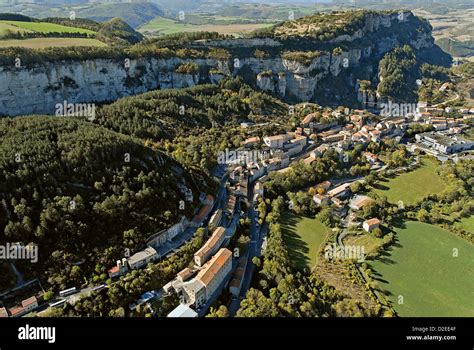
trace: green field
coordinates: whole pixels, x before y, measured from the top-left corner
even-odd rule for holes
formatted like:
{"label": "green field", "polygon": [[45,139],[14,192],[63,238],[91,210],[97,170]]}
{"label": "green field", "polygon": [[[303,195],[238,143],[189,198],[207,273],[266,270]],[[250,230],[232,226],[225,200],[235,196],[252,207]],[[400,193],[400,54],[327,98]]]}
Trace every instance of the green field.
{"label": "green field", "polygon": [[23,29],[7,23],[0,21],[0,37],[5,35],[9,32],[7,31],[14,32],[32,32],[29,30]]}
{"label": "green field", "polygon": [[382,245],[384,239],[377,238],[371,234],[363,233],[364,234],[352,235],[348,236],[344,239],[343,244],[349,246],[357,246],[364,247],[365,254],[369,254]]}
{"label": "green field", "polygon": [[34,39],[11,40],[0,40],[0,48],[9,47],[20,47],[38,49],[49,47],[61,47],[80,46],[103,47],[108,45],[98,40],[87,38],[32,38]]}
{"label": "green field", "polygon": [[389,202],[394,203],[402,201],[406,204],[410,204],[431,194],[440,192],[446,188],[446,184],[437,173],[436,170],[438,166],[437,162],[431,159],[423,158],[421,167],[408,173],[400,175],[394,178],[379,182],[376,186],[376,192],[382,196],[386,196]]}
{"label": "green field", "polygon": [[316,265],[318,261],[318,251],[330,232],[330,230],[318,220],[294,215],[286,212],[281,218],[280,222],[282,227],[283,238],[289,249],[290,259],[296,268],[302,270],[305,268],[310,269]]}
{"label": "green field", "polygon": [[[370,265],[376,272],[374,277],[382,290],[388,292],[388,296],[399,316],[414,316],[427,317],[434,316],[447,317],[474,316],[474,246],[455,235],[435,226],[419,222],[406,222],[403,228],[396,229],[397,235],[397,242],[395,246]],[[398,304],[399,295],[403,296],[403,305]],[[453,249],[458,249],[458,257],[453,257]]]}
{"label": "green field", "polygon": [[155,35],[166,35],[184,32],[201,32],[199,31],[218,32],[221,34],[227,34],[240,35],[254,30],[270,26],[273,24],[207,24],[197,25],[181,22],[166,18],[158,17],[139,28],[140,33]]}
{"label": "green field", "polygon": [[16,28],[19,30],[23,30],[42,33],[49,33],[53,32],[62,33],[77,33],[94,34],[95,32],[90,30],[79,28],[60,25],[51,23],[41,22],[33,22],[11,21],[0,21],[0,25],[5,25],[9,26],[9,29]]}

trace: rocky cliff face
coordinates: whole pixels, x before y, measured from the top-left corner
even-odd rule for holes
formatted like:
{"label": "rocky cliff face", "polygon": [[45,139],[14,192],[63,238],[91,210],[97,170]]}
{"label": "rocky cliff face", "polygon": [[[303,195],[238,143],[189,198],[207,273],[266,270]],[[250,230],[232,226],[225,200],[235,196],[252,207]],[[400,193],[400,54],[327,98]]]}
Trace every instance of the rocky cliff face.
{"label": "rocky cliff face", "polygon": [[[331,80],[344,76],[344,83],[351,85],[357,99],[365,101],[366,97],[357,96],[357,77],[353,73],[358,70],[365,72],[377,72],[376,66],[382,55],[397,45],[408,43],[419,51],[433,46],[433,39],[430,34],[423,31],[412,30],[401,39],[397,32],[412,15],[409,11],[402,14],[370,15],[366,17],[364,25],[350,35],[346,34],[338,36],[328,42],[329,46],[341,48],[336,51],[332,50],[322,51],[320,55],[309,62],[284,59],[285,42],[269,38],[259,39],[240,39],[202,42],[193,44],[194,46],[227,48],[232,56],[229,60],[205,59],[193,59],[187,60],[176,58],[165,59],[145,58],[131,60],[128,68],[121,62],[107,59],[73,62],[39,64],[33,68],[0,67],[0,114],[7,115],[38,114],[54,114],[56,104],[66,101],[70,103],[103,102],[156,89],[180,88],[205,83],[216,83],[227,75],[240,75],[250,78],[248,82],[263,90],[293,101],[318,101],[323,85],[325,94],[331,94],[342,99],[343,97],[335,87],[331,87]],[[194,74],[182,74],[175,71],[180,64],[191,61],[197,63],[200,72]],[[263,58],[257,58],[252,54],[256,48],[274,52]],[[373,77],[363,77],[369,80],[378,78],[375,73]],[[243,58],[241,49],[248,53]]]}
{"label": "rocky cliff face", "polygon": [[[33,114],[54,114],[56,104],[65,102],[70,103],[101,102],[112,101],[122,97],[141,93],[155,89],[181,88],[193,86],[200,83],[211,82],[208,74],[182,74],[175,71],[176,67],[187,61],[180,59],[161,59],[145,58],[130,61],[127,69],[124,62],[104,59],[77,62],[57,63],[48,63],[29,69],[24,68],[0,67],[0,114],[10,115]],[[194,60],[205,72],[210,68],[218,65],[216,60],[203,60]],[[214,83],[219,78],[213,78]]]}
{"label": "rocky cliff face", "polygon": [[[309,63],[289,60],[278,58],[260,60],[253,58],[247,58],[240,61],[240,65],[236,70],[236,74],[243,70],[249,70],[257,76],[257,85],[260,89],[277,94],[282,97],[290,97],[296,101],[308,101],[317,100],[318,85],[323,81],[327,81],[344,73],[348,75],[347,83],[351,85],[358,94],[354,70],[361,68],[365,71],[369,70],[373,72],[377,71],[376,67],[371,67],[386,53],[398,45],[408,44],[417,50],[429,49],[435,44],[430,33],[420,32],[410,33],[408,40],[403,41],[395,31],[391,33],[392,27],[396,28],[401,26],[413,16],[410,11],[397,14],[379,16],[375,15],[367,16],[365,24],[361,29],[357,30],[351,35],[346,34],[338,36],[329,42],[346,47],[337,52],[326,52],[315,58]],[[385,33],[376,40],[363,40],[366,36],[376,34],[380,29]],[[266,72],[264,80],[258,75],[263,71],[270,71],[274,73],[271,77]],[[369,80],[377,78],[376,73]]]}

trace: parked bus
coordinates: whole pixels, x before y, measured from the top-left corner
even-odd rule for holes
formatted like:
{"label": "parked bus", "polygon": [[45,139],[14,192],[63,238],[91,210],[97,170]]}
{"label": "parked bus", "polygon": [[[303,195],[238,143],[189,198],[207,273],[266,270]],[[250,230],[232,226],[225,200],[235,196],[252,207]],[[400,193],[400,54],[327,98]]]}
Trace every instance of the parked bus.
{"label": "parked bus", "polygon": [[102,285],[97,286],[93,288],[92,287],[92,291],[97,291],[103,289],[107,286],[106,284],[102,284]]}
{"label": "parked bus", "polygon": [[77,291],[76,287],[72,287],[74,288],[66,289],[67,290],[60,291],[59,295],[62,297],[63,297],[76,293]]}
{"label": "parked bus", "polygon": [[64,299],[59,301],[58,301],[50,304],[49,306],[53,308],[61,306],[65,304],[66,302],[66,300]]}

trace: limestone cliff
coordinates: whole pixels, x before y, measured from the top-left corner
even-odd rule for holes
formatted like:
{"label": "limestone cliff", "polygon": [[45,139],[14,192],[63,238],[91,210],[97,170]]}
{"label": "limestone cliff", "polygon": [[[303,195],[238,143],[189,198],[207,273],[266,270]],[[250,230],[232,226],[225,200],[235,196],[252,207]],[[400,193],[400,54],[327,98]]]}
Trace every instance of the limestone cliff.
{"label": "limestone cliff", "polygon": [[[161,58],[147,57],[132,59],[127,69],[122,60],[100,59],[80,61],[67,61],[39,63],[29,68],[16,68],[12,66],[0,66],[0,115],[53,114],[57,103],[109,102],[124,96],[132,95],[155,89],[182,88],[204,83],[216,83],[227,75],[242,75],[249,84],[290,101],[318,101],[330,100],[334,102],[365,101],[369,99],[358,92],[357,79],[377,81],[377,64],[384,53],[399,45],[408,44],[420,51],[431,49],[435,45],[429,27],[410,12],[395,13],[369,13],[363,16],[358,27],[335,34],[331,39],[322,41],[311,35],[282,37],[276,30],[271,37],[198,41],[187,46],[194,48],[227,50],[229,58]],[[199,68],[199,72],[190,74],[176,73],[177,67],[186,62],[194,62]],[[300,60],[284,53],[311,52],[313,56]],[[257,58],[255,54],[256,49],[266,53]]]}

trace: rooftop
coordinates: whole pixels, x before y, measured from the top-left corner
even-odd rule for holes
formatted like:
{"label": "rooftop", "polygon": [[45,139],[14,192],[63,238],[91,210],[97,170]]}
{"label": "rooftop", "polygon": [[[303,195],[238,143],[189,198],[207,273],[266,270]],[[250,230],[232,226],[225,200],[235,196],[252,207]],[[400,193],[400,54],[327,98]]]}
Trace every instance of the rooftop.
{"label": "rooftop", "polygon": [[145,260],[152,256],[153,256],[157,253],[155,249],[151,247],[147,247],[146,249],[135,254],[129,258],[129,264],[133,265],[134,264],[143,260]]}
{"label": "rooftop", "polygon": [[223,227],[219,227],[217,228],[216,228],[211,236],[201,248],[195,254],[195,256],[202,258],[210,251],[214,248],[221,242],[225,235],[225,228]]}
{"label": "rooftop", "polygon": [[0,310],[0,318],[2,318],[9,317],[7,309],[5,307],[1,307]]}
{"label": "rooftop", "polygon": [[335,196],[343,192],[349,188],[351,184],[352,183],[345,183],[329,191],[328,194],[330,196]]}
{"label": "rooftop", "polygon": [[203,269],[198,273],[197,278],[199,280],[207,287],[211,281],[212,281],[222,268],[228,261],[232,259],[232,255],[231,251],[225,248],[222,248],[215,254],[209,262],[205,264]]}
{"label": "rooftop", "polygon": [[317,114],[316,113],[313,113],[309,114],[303,119],[302,124],[307,124],[313,121]]}
{"label": "rooftop", "polygon": [[31,297],[22,301],[22,306],[25,308],[29,306],[30,305],[37,303],[37,298],[34,296]]}
{"label": "rooftop", "polygon": [[116,273],[120,271],[118,270],[120,270],[118,266],[117,265],[113,267],[108,270],[109,273]]}
{"label": "rooftop", "polygon": [[287,140],[291,138],[291,136],[287,134],[281,134],[283,135],[267,136],[266,138],[272,141],[274,141]]}
{"label": "rooftop", "polygon": [[178,277],[182,277],[181,278],[183,281],[187,279],[187,278],[193,274],[193,271],[189,268],[187,267],[181,271],[177,274]]}
{"label": "rooftop", "polygon": [[380,220],[376,218],[372,218],[372,219],[367,220],[363,223],[366,224],[368,224],[370,226],[376,225],[381,223],[381,221]]}
{"label": "rooftop", "polygon": [[182,317],[193,318],[198,317],[198,314],[192,309],[188,306],[183,304],[180,304],[172,311],[167,315],[167,317],[174,318],[178,318]]}
{"label": "rooftop", "polygon": [[24,312],[24,308],[22,307],[14,307],[9,310],[11,315],[12,317],[13,315],[13,317],[18,315]]}
{"label": "rooftop", "polygon": [[444,146],[451,146],[457,144],[465,143],[467,141],[461,138],[455,138],[444,135],[440,133],[432,132],[429,133],[424,133],[420,135],[426,137],[427,137],[432,139],[438,143]]}

